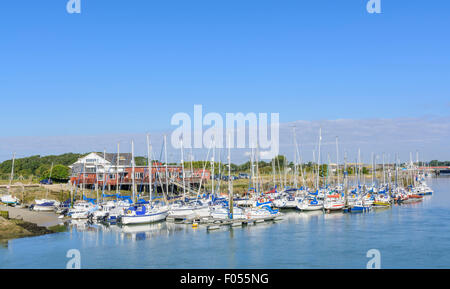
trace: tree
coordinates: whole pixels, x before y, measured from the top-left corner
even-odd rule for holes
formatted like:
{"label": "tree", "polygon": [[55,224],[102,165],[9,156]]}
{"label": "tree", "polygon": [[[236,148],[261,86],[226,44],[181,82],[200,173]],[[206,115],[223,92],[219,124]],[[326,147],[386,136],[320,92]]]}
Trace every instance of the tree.
{"label": "tree", "polygon": [[272,159],[272,161],[275,160],[275,166],[277,166],[284,167],[286,163],[286,157],[282,155],[280,155],[276,156],[276,157]]}
{"label": "tree", "polygon": [[43,179],[46,179],[50,178],[54,181],[59,182],[64,182],[68,181],[69,177],[69,170],[70,170],[67,166],[61,165],[55,165],[52,170],[47,170],[44,174]]}
{"label": "tree", "polygon": [[362,173],[366,175],[367,174],[369,174],[369,171],[367,167],[363,167],[362,169]]}

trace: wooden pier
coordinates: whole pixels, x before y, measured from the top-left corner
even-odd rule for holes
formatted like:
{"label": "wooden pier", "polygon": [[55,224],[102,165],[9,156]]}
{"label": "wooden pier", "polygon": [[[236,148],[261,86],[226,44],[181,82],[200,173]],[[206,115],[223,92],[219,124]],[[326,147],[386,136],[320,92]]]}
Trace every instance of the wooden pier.
{"label": "wooden pier", "polygon": [[176,217],[167,217],[166,220],[168,222],[172,222],[178,224],[192,224],[196,226],[199,224],[202,225],[206,225],[206,230],[213,230],[218,229],[224,226],[235,227],[239,227],[258,224],[256,223],[261,223],[280,220],[283,219],[278,216],[272,216],[264,218],[252,219],[216,219],[209,217],[205,217],[201,218],[188,216],[178,216]]}

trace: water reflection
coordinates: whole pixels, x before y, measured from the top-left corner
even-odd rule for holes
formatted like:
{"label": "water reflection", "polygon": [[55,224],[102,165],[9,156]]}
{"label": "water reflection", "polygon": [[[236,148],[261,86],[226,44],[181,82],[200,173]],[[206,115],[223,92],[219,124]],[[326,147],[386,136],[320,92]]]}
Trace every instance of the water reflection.
{"label": "water reflection", "polygon": [[166,222],[162,222],[147,224],[126,225],[110,224],[102,222],[94,222],[87,220],[73,220],[71,223],[71,231],[75,230],[83,235],[83,239],[87,238],[84,233],[89,233],[88,235],[92,237],[96,236],[96,241],[99,241],[99,237],[105,234],[114,235],[116,240],[124,240],[126,239],[134,241],[139,241],[154,238],[160,236],[170,236],[176,232],[180,232],[186,230],[187,226],[180,225]]}

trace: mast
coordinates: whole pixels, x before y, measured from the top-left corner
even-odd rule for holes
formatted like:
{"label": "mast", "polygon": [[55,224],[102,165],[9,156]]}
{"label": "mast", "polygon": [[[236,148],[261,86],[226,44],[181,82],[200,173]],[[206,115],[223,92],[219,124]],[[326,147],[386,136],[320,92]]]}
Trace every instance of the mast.
{"label": "mast", "polygon": [[[52,161],[50,172],[49,179],[48,178],[49,182],[51,179],[53,167],[53,163]],[[49,189],[49,188],[47,188],[46,191],[46,200],[48,195]]]}
{"label": "mast", "polygon": [[272,161],[272,167],[273,181],[274,189],[276,186],[276,178],[275,180],[276,176],[275,163],[275,158],[273,158]]}
{"label": "mast", "polygon": [[82,193],[82,199],[84,199],[85,187],[85,182],[86,166],[86,160],[84,160],[83,165],[83,178]]}
{"label": "mast", "polygon": [[183,193],[183,200],[186,196],[186,190],[185,179],[184,162],[183,145],[183,140],[181,137],[180,141],[181,159],[182,171],[182,175]]}
{"label": "mast", "polygon": [[318,165],[317,174],[317,178],[316,182],[317,190],[319,190],[319,186],[320,170],[320,152],[322,136],[321,135],[321,128],[320,126],[319,133],[319,137],[318,154]]}
{"label": "mast", "polygon": [[233,190],[231,176],[231,145],[229,140],[228,151],[228,173],[229,179],[228,177],[229,195],[229,215],[230,219],[233,219]]}
{"label": "mast", "polygon": [[120,141],[117,145],[117,152],[116,169],[116,193],[118,197],[119,191],[119,172],[120,156]]}
{"label": "mast", "polygon": [[253,158],[254,154],[253,151],[253,147],[251,147],[250,161],[251,177],[251,183],[252,189],[253,187],[256,192],[255,184],[254,175],[254,169]]}
{"label": "mast", "polygon": [[211,171],[212,175],[211,182],[212,180],[211,187],[211,194],[214,195],[214,189],[215,171],[215,141],[214,139],[213,146],[213,152],[211,162]]}
{"label": "mast", "polygon": [[296,139],[296,135],[295,126],[293,129],[294,145],[295,149],[294,150],[294,188],[297,189],[298,187],[297,172],[298,174],[297,167],[297,153],[298,151]]}
{"label": "mast", "polygon": [[98,165],[96,161],[95,168],[96,182],[95,186],[96,194],[96,199],[97,197],[96,201],[98,205],[98,189],[99,185],[98,176]]}
{"label": "mast", "polygon": [[192,145],[190,148],[190,175],[189,186],[191,190],[192,183],[193,177],[194,179],[194,174],[193,165],[194,157],[192,151]]}
{"label": "mast", "polygon": [[152,151],[149,137],[150,137],[147,133],[147,151],[148,157],[147,155],[148,161],[148,166],[149,184],[149,198],[150,206],[152,203],[152,168],[151,155]]}
{"label": "mast", "polygon": [[347,164],[347,153],[348,152],[344,151],[344,164],[343,177],[344,195],[344,206],[347,207],[348,207],[348,181]]}
{"label": "mast", "polygon": [[134,204],[135,202],[135,168],[134,151],[134,142],[132,139],[131,143],[132,149],[132,200]]}
{"label": "mast", "polygon": [[361,183],[361,163],[360,148],[358,148],[358,159],[357,163],[358,171],[358,187]]}
{"label": "mast", "polygon": [[339,185],[339,157],[338,140],[338,136],[336,136],[336,162],[337,178],[337,185]]}
{"label": "mast", "polygon": [[8,193],[10,193],[10,190],[14,176],[14,171],[15,157],[16,153],[14,151],[12,161],[12,165],[10,177],[8,189]]}
{"label": "mast", "polygon": [[374,173],[375,169],[374,162],[374,154],[372,151],[371,155],[372,167],[372,187],[375,187],[374,180]]}
{"label": "mast", "polygon": [[259,160],[259,150],[258,143],[256,149],[255,153],[256,169],[256,188],[258,192],[260,192],[262,191],[260,187],[259,172],[259,164],[258,166]]}
{"label": "mast", "polygon": [[167,151],[167,138],[165,134],[164,137],[164,143],[165,159],[165,171],[166,187],[166,191],[168,195],[169,189],[168,174]]}
{"label": "mast", "polygon": [[[103,185],[102,196],[104,193],[105,187],[107,182],[106,167],[106,148],[104,148],[103,159],[104,159],[103,170]],[[97,205],[99,200],[98,197],[98,185],[97,187]],[[110,172],[110,168],[109,166],[108,173]]]}
{"label": "mast", "polygon": [[327,188],[330,183],[330,179],[329,181],[330,175],[329,170],[331,161],[330,159],[330,155],[331,154],[327,153],[327,162],[328,160],[327,169]]}
{"label": "mast", "polygon": [[312,171],[312,178],[311,185],[314,186],[315,181],[314,181],[316,177],[315,174],[316,173],[315,170],[316,172],[315,163],[316,163],[315,150],[313,150],[313,156]]}

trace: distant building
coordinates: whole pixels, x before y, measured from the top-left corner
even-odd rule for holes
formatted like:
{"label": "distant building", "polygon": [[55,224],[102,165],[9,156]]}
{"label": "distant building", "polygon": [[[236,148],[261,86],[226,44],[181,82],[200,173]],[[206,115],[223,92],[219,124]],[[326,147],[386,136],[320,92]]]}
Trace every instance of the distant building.
{"label": "distant building", "polygon": [[[117,185],[128,188],[132,183],[132,157],[131,153],[123,153],[119,154],[119,162],[115,153],[97,153],[93,152],[79,159],[73,164],[68,167],[71,169],[71,178],[70,182],[78,186],[83,186],[89,188],[106,185],[110,189],[114,189]],[[183,173],[181,165],[167,165],[167,179],[166,176],[166,166],[159,162],[154,162],[152,165],[152,184],[160,185],[168,181],[182,183]],[[194,186],[199,183],[201,179],[210,179],[210,170],[194,169],[192,170],[185,168],[184,174],[186,183]],[[148,166],[135,166],[135,185],[148,185],[149,181]]]}

